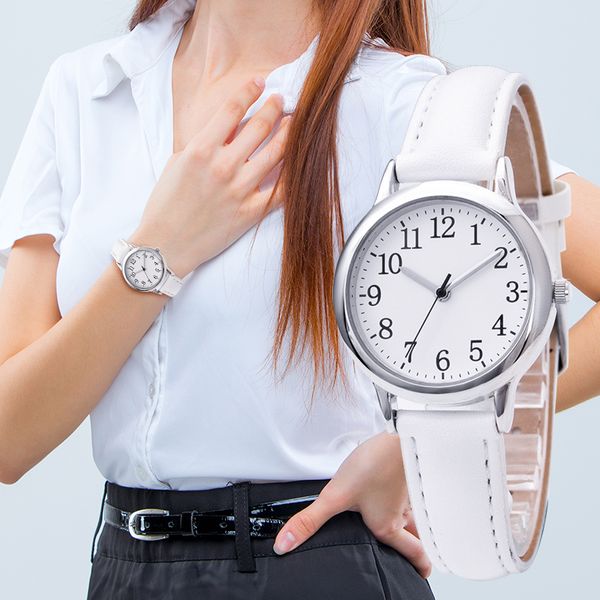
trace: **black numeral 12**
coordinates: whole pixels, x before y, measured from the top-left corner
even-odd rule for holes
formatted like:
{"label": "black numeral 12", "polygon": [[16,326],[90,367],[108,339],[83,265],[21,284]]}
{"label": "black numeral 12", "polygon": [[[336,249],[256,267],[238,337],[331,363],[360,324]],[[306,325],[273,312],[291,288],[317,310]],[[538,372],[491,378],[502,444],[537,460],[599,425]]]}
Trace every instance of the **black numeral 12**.
{"label": "black numeral 12", "polygon": [[450,232],[454,226],[455,222],[454,217],[447,215],[449,216],[444,216],[441,220],[442,225],[447,228],[439,235],[438,230],[438,217],[430,218],[433,223],[434,232],[431,238],[446,238],[455,237],[455,231]]}

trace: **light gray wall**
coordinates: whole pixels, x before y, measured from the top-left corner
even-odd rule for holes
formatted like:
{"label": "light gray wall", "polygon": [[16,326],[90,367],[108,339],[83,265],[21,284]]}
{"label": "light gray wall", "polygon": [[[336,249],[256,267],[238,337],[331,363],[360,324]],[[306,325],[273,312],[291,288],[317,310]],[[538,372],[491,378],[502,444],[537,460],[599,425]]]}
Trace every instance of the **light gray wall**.
{"label": "light gray wall", "polygon": [[[600,92],[598,69],[600,6],[587,0],[537,2],[532,0],[431,0],[431,15],[434,53],[458,65],[491,64],[526,73],[531,80],[541,111],[551,157],[577,170],[582,175],[600,184],[599,159],[600,120],[597,115]],[[88,419],[78,430],[13,486],[0,486],[0,597],[15,599],[43,598],[69,600],[84,598],[89,574],[91,541],[99,512],[103,481],[92,461]],[[600,536],[600,525],[596,517],[600,485],[597,475],[600,453],[597,431],[600,420],[600,405],[596,399],[556,416],[549,508],[543,543],[534,566],[527,573],[490,582],[472,582],[434,572],[429,581],[439,600],[524,599],[533,595],[550,600],[566,597],[589,598],[597,595],[596,536]],[[31,0],[6,3],[0,23],[0,76],[3,83],[0,98],[0,183],[5,179],[48,66],[58,54],[125,31],[126,20],[133,3],[125,0]],[[579,293],[569,307],[569,322],[574,323],[592,304]],[[67,517],[60,529],[53,522],[54,516]]]}
{"label": "light gray wall", "polygon": [[[91,542],[99,514],[104,481],[92,460],[89,418],[76,431],[13,486],[0,485],[0,598],[15,600],[32,600],[37,597],[52,600],[77,600],[85,598],[90,569]],[[29,0],[25,2],[3,2],[0,23],[0,76],[2,83],[0,98],[0,187],[3,185],[49,65],[59,54],[126,31],[126,22],[133,4],[131,0]],[[63,525],[57,526],[53,518],[60,518]]]}

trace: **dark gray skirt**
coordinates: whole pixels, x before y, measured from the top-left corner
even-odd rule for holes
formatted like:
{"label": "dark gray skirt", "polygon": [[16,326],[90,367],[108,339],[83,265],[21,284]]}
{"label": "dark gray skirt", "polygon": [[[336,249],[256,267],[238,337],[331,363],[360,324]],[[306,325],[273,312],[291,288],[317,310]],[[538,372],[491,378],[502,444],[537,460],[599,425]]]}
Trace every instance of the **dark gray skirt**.
{"label": "dark gray skirt", "polygon": [[[252,573],[241,569],[234,536],[178,537],[152,541],[135,540],[126,532],[104,522],[93,559],[87,600],[307,600],[343,599],[434,600],[429,584],[406,558],[391,547],[378,541],[365,524],[359,512],[346,511],[331,518],[315,535],[290,553],[279,556],[272,550],[274,538],[248,538],[255,569]],[[107,502],[124,510],[131,511],[146,507],[163,508],[176,512],[187,510],[224,510],[233,508],[233,485],[206,490],[192,491],[132,488],[106,481],[105,492]],[[329,479],[266,483],[248,483],[248,505],[319,493]]]}

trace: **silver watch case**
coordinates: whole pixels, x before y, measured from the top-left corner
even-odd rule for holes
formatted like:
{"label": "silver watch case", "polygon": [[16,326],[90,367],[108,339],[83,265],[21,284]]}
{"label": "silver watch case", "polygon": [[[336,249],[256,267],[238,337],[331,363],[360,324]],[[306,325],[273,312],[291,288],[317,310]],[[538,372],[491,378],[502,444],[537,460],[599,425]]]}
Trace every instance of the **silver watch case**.
{"label": "silver watch case", "polygon": [[[512,169],[509,157],[500,157],[495,177],[488,188],[469,182],[453,180],[439,180],[399,185],[395,175],[395,160],[391,160],[386,168],[374,206],[362,219],[348,238],[336,264],[333,294],[335,314],[341,337],[360,367],[374,383],[385,418],[391,419],[391,400],[394,396],[402,398],[404,408],[414,401],[416,409],[425,404],[431,409],[446,407],[473,409],[473,405],[488,399],[495,405],[498,429],[510,429],[516,386],[523,375],[539,357],[555,326],[559,329],[558,336],[565,344],[560,344],[562,351],[566,352],[566,332],[561,330],[565,324],[553,297],[555,275],[552,271],[547,249],[537,227],[522,211],[515,194]],[[508,354],[492,369],[469,381],[435,388],[392,374],[372,359],[364,348],[349,316],[348,302],[349,284],[353,259],[374,226],[395,210],[408,204],[440,197],[452,197],[479,205],[492,212],[514,230],[528,254],[532,278],[532,296],[528,320],[519,339]],[[483,405],[482,410],[488,410],[490,405]]]}
{"label": "silver watch case", "polygon": [[[120,263],[118,263],[124,278],[126,282],[129,286],[137,291],[144,292],[162,293],[161,289],[170,273],[164,257],[159,248],[142,245],[133,245],[128,243],[130,249],[123,256]],[[139,250],[148,250],[159,256],[163,269],[163,273],[159,281],[153,286],[144,288],[136,286],[129,281],[126,275],[125,266],[129,257]]]}

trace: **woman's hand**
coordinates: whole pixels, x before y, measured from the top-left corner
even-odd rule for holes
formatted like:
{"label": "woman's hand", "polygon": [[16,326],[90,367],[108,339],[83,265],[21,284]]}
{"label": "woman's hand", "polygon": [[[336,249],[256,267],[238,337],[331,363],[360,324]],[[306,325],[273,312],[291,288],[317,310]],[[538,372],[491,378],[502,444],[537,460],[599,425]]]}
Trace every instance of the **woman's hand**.
{"label": "woman's hand", "polygon": [[[198,266],[221,252],[257,223],[274,189],[259,190],[259,184],[282,159],[289,117],[283,118],[277,131],[263,148],[248,160],[270,134],[282,114],[283,100],[280,94],[272,94],[236,135],[241,119],[263,91],[264,81],[253,79],[242,86],[189,142],[183,150],[171,156],[147,203],[139,226],[129,239],[131,242],[159,247],[169,267],[180,277],[184,277]],[[275,195],[270,210],[281,204],[280,199]]]}
{"label": "woman's hand", "polygon": [[365,523],[378,540],[392,547],[407,558],[425,579],[431,572],[431,563],[426,554],[418,535],[410,507],[398,434],[383,432],[359,445],[344,461],[334,476],[322,490],[317,499],[309,506],[291,517],[276,536],[274,550],[279,554],[292,550],[307,540],[328,520],[335,515],[346,510],[352,510],[360,512]]}

